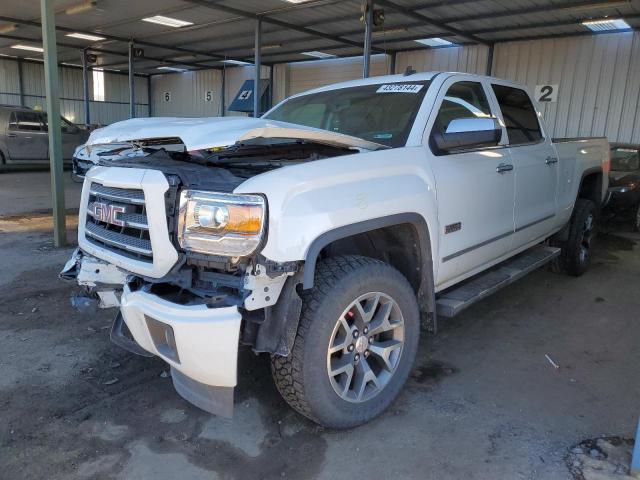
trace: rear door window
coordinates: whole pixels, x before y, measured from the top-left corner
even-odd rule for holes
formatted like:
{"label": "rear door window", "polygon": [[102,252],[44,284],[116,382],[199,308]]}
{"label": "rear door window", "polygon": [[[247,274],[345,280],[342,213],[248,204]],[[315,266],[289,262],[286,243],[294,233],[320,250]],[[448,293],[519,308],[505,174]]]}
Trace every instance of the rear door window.
{"label": "rear door window", "polygon": [[621,172],[631,172],[640,169],[640,152],[636,149],[619,147],[611,149],[611,170]]}
{"label": "rear door window", "polygon": [[536,143],[542,140],[542,134],[536,112],[528,95],[524,90],[506,86],[493,84],[492,88],[496,96],[505,124],[508,136],[510,146],[532,143]]}
{"label": "rear door window", "polygon": [[[63,133],[77,133],[79,129],[73,124],[65,118],[61,116],[61,129]],[[48,132],[48,118],[46,113],[42,114],[43,129]]]}
{"label": "rear door window", "polygon": [[20,111],[12,112],[9,127],[10,130],[31,131],[41,131],[41,119],[39,114],[35,112]]}

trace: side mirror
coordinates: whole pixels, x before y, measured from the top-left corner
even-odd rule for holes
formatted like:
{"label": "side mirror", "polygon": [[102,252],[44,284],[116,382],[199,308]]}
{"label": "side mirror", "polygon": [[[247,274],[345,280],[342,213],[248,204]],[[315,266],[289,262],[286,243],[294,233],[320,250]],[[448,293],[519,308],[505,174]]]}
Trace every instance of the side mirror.
{"label": "side mirror", "polygon": [[492,118],[484,118],[472,117],[452,120],[447,127],[444,133],[438,132],[434,132],[433,137],[433,141],[438,151],[445,153],[454,150],[495,146],[498,145],[501,137],[501,129],[496,119]]}

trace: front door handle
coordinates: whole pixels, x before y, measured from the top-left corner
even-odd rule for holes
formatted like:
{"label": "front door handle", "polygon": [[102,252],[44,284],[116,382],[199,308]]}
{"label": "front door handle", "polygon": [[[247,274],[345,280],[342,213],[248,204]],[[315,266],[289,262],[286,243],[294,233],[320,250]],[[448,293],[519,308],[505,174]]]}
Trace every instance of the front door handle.
{"label": "front door handle", "polygon": [[513,170],[513,168],[514,168],[512,164],[508,164],[502,163],[497,166],[496,170],[498,173],[502,173]]}
{"label": "front door handle", "polygon": [[7,133],[7,137],[13,138],[17,137],[17,134],[13,133]]}
{"label": "front door handle", "polygon": [[556,157],[548,156],[545,163],[548,165],[552,165],[553,164],[558,163],[558,158]]}

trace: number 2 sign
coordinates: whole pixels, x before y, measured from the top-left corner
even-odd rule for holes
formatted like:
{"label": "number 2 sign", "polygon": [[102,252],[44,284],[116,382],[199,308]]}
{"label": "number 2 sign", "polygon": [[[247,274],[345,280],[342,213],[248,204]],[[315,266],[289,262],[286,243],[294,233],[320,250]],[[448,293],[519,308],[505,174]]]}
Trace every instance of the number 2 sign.
{"label": "number 2 sign", "polygon": [[543,103],[548,103],[557,102],[558,90],[559,85],[537,85],[535,88],[535,97],[538,102]]}

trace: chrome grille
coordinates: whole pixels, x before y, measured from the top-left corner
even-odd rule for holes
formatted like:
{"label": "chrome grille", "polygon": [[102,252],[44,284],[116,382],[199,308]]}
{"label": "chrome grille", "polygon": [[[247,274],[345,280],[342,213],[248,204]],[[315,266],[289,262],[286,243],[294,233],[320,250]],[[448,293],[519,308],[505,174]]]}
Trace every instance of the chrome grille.
{"label": "chrome grille", "polygon": [[109,187],[93,182],[90,187],[85,228],[85,236],[88,241],[98,246],[114,251],[119,254],[149,263],[153,262],[153,255],[146,212],[144,191],[135,189]]}
{"label": "chrome grille", "polygon": [[144,205],[145,201],[144,196],[144,192],[141,190],[121,188],[109,187],[96,183],[92,183],[90,190],[90,194],[94,196],[98,196],[102,198],[127,203],[139,205]]}

